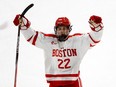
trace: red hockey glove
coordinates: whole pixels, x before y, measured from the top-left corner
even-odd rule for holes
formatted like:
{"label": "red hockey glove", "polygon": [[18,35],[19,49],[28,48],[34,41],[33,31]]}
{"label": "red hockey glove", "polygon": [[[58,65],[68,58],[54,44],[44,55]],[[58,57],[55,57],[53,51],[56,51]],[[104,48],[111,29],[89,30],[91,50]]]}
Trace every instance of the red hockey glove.
{"label": "red hockey glove", "polygon": [[98,16],[93,15],[93,16],[90,17],[89,22],[91,20],[95,22],[97,24],[102,22],[102,18]]}
{"label": "red hockey glove", "polygon": [[15,26],[21,25],[21,29],[25,29],[29,28],[31,24],[29,20],[25,17],[20,18],[20,14],[16,15],[16,16],[13,22]]}
{"label": "red hockey glove", "polygon": [[103,28],[102,18],[98,16],[92,15],[94,16],[91,16],[89,20],[90,28],[94,31],[98,32],[99,31]]}

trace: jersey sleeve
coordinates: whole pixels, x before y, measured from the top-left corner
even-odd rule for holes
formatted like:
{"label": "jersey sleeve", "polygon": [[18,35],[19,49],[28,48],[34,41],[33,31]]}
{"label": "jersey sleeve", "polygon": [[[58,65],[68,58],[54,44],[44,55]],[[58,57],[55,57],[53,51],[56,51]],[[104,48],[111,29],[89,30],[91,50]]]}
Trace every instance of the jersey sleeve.
{"label": "jersey sleeve", "polygon": [[21,30],[21,32],[27,41],[33,45],[39,48],[43,48],[44,44],[44,39],[45,37],[43,33],[41,32],[36,31],[30,28],[26,29],[28,30]]}
{"label": "jersey sleeve", "polygon": [[92,31],[88,33],[87,33],[86,37],[87,35],[87,39],[90,45],[90,47],[93,47],[102,40],[101,39],[103,33],[103,29],[97,32],[95,31]]}

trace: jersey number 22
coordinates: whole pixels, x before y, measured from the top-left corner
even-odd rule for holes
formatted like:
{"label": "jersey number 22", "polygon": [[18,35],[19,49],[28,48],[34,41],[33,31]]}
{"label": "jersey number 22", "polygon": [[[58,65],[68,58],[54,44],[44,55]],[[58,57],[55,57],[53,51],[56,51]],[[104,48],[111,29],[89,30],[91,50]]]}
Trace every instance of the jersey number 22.
{"label": "jersey number 22", "polygon": [[68,58],[66,59],[62,60],[64,59],[58,59],[59,65],[58,63],[58,68],[63,69],[67,69],[72,67],[70,65],[69,67],[70,59]]}

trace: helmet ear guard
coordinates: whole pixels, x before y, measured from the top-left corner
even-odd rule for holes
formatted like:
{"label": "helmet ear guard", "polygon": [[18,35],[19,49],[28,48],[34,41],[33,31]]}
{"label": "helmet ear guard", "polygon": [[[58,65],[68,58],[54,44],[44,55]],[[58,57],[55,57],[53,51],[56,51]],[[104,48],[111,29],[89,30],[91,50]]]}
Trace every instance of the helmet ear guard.
{"label": "helmet ear guard", "polygon": [[69,25],[69,32],[71,32],[72,28],[72,24],[70,27]]}

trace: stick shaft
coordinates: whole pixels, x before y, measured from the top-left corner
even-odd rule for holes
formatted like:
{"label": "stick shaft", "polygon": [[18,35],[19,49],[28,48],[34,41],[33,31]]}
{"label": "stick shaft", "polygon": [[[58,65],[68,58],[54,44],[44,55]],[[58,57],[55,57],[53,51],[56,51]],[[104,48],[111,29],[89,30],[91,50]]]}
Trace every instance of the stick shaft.
{"label": "stick shaft", "polygon": [[[14,87],[16,87],[17,80],[17,76],[18,66],[18,62],[19,52],[19,48],[20,36],[20,32],[21,26],[19,25],[18,29],[17,42],[16,52],[16,56],[15,69],[15,74],[14,83]],[[25,8],[21,15],[21,19],[23,17],[30,8],[34,6],[34,4],[31,4]]]}

